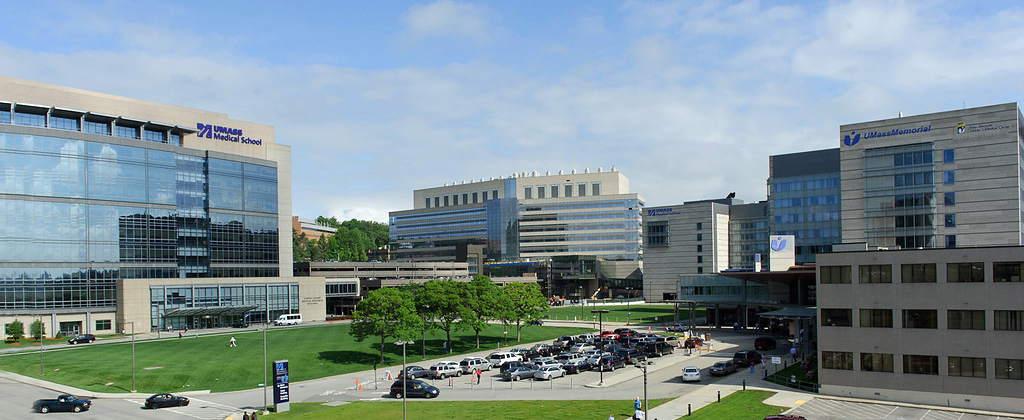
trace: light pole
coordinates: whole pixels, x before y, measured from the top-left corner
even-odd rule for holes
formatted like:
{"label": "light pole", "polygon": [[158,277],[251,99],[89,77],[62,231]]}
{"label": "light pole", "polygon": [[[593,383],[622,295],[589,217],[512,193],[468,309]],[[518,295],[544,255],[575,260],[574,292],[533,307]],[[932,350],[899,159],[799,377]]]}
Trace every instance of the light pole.
{"label": "light pole", "polygon": [[[135,338],[134,325],[134,321],[131,321],[132,331],[132,342],[131,340],[132,346],[132,383],[131,392],[135,394],[136,390],[135,357]],[[124,323],[128,323],[130,321],[124,321]]]}
{"label": "light pole", "polygon": [[397,345],[401,345],[403,349],[403,368],[401,374],[401,378],[403,385],[402,400],[403,398],[403,420],[407,419],[407,402],[406,402],[408,386],[408,381],[406,367],[406,345],[415,343],[412,341],[400,341],[395,343]]}
{"label": "light pole", "polygon": [[264,320],[263,335],[263,365],[262,367],[264,375],[263,390],[263,395],[264,399],[263,410],[265,410],[268,405],[267,400],[267,334],[267,330],[268,326],[267,319]]}
{"label": "light pole", "polygon": [[629,325],[630,319],[630,309],[629,309],[631,293],[632,287],[627,287],[627,314],[626,325]]}
{"label": "light pole", "polygon": [[[602,315],[609,312],[609,310],[593,310],[590,312],[598,314],[599,324],[599,331],[603,331],[603,319]],[[603,381],[603,366],[600,366],[599,373],[600,371],[600,381],[599,386],[604,386]],[[600,349],[602,353],[602,359],[603,357],[604,340],[602,339],[600,342]]]}
{"label": "light pole", "polygon": [[642,370],[644,379],[643,386],[644,403],[643,407],[644,413],[644,418],[647,418],[648,399],[647,396],[647,367],[650,363],[645,359],[635,366]]}
{"label": "light pole", "polygon": [[43,325],[42,314],[39,318],[38,336],[40,343],[40,376],[44,376],[43,369],[44,371],[43,364]]}
{"label": "light pole", "polygon": [[582,285],[578,285],[578,300],[580,304],[581,308],[581,311],[580,320],[583,321],[585,320],[584,309],[585,309],[585,305],[583,299],[582,290],[583,286]]}

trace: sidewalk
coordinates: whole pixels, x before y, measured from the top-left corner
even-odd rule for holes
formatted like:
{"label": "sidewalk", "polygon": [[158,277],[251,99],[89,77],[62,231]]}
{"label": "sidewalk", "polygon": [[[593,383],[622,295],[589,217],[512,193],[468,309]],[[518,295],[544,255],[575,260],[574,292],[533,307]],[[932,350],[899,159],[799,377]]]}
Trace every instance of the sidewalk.
{"label": "sidewalk", "polygon": [[[726,385],[710,384],[701,387],[696,391],[668,402],[649,410],[647,418],[654,420],[673,420],[686,417],[689,411],[696,411],[701,408],[718,401],[719,391],[723,398],[732,393],[742,389],[741,385]],[[747,390],[760,390],[776,392],[775,395],[765,400],[765,404],[792,408],[816,397],[816,395],[802,392],[748,386]]]}

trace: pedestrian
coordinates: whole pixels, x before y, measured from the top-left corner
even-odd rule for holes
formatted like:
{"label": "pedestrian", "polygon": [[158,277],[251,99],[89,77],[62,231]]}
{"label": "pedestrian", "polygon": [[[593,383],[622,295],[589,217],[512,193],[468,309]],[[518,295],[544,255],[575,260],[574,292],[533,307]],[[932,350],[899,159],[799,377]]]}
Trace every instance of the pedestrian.
{"label": "pedestrian", "polygon": [[790,352],[792,359],[795,362],[797,359],[797,349],[795,345],[791,348]]}
{"label": "pedestrian", "polygon": [[251,416],[250,419],[251,420],[258,420],[257,412],[254,411]]}
{"label": "pedestrian", "polygon": [[636,420],[643,420],[644,418],[644,413],[642,410],[638,409],[636,410],[635,411],[633,417]]}
{"label": "pedestrian", "polygon": [[183,338],[182,337],[182,331],[179,330],[178,333],[179,339]]}
{"label": "pedestrian", "polygon": [[248,412],[246,410],[243,415],[242,420],[250,420],[250,416]]}
{"label": "pedestrian", "polygon": [[229,341],[229,347],[236,347],[236,341],[235,337],[232,336]]}
{"label": "pedestrian", "polygon": [[638,396],[635,400],[634,405],[634,409],[635,411],[639,411],[641,409],[642,405],[642,403],[639,397]]}
{"label": "pedestrian", "polygon": [[477,385],[479,385],[481,380],[481,376],[482,374],[481,370],[477,369],[475,372],[477,381]]}
{"label": "pedestrian", "polygon": [[753,363],[753,361],[750,365],[750,373],[754,373],[755,371],[756,363]]}
{"label": "pedestrian", "polygon": [[610,415],[608,419],[609,420],[615,420],[614,415],[615,414],[610,414]]}
{"label": "pedestrian", "polygon": [[444,342],[443,343],[443,353],[446,354],[448,353],[447,348],[447,341],[446,341]]}

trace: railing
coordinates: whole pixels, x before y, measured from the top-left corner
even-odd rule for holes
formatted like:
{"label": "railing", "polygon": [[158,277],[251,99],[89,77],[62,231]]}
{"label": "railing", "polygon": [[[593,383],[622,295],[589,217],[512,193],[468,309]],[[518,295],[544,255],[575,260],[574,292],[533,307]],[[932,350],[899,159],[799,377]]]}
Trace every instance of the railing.
{"label": "railing", "polygon": [[786,378],[779,375],[772,375],[763,379],[766,381],[780,385],[805,391],[817,393],[819,392],[820,384],[813,382],[800,380],[794,381],[790,378]]}

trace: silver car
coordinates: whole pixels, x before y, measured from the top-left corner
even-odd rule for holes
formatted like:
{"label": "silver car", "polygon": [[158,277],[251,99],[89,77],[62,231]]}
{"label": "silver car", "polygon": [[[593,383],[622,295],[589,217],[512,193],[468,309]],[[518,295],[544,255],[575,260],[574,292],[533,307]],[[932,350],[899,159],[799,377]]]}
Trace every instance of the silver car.
{"label": "silver car", "polygon": [[559,366],[545,366],[537,370],[534,374],[534,378],[539,379],[549,380],[558,377],[564,377],[567,373]]}

